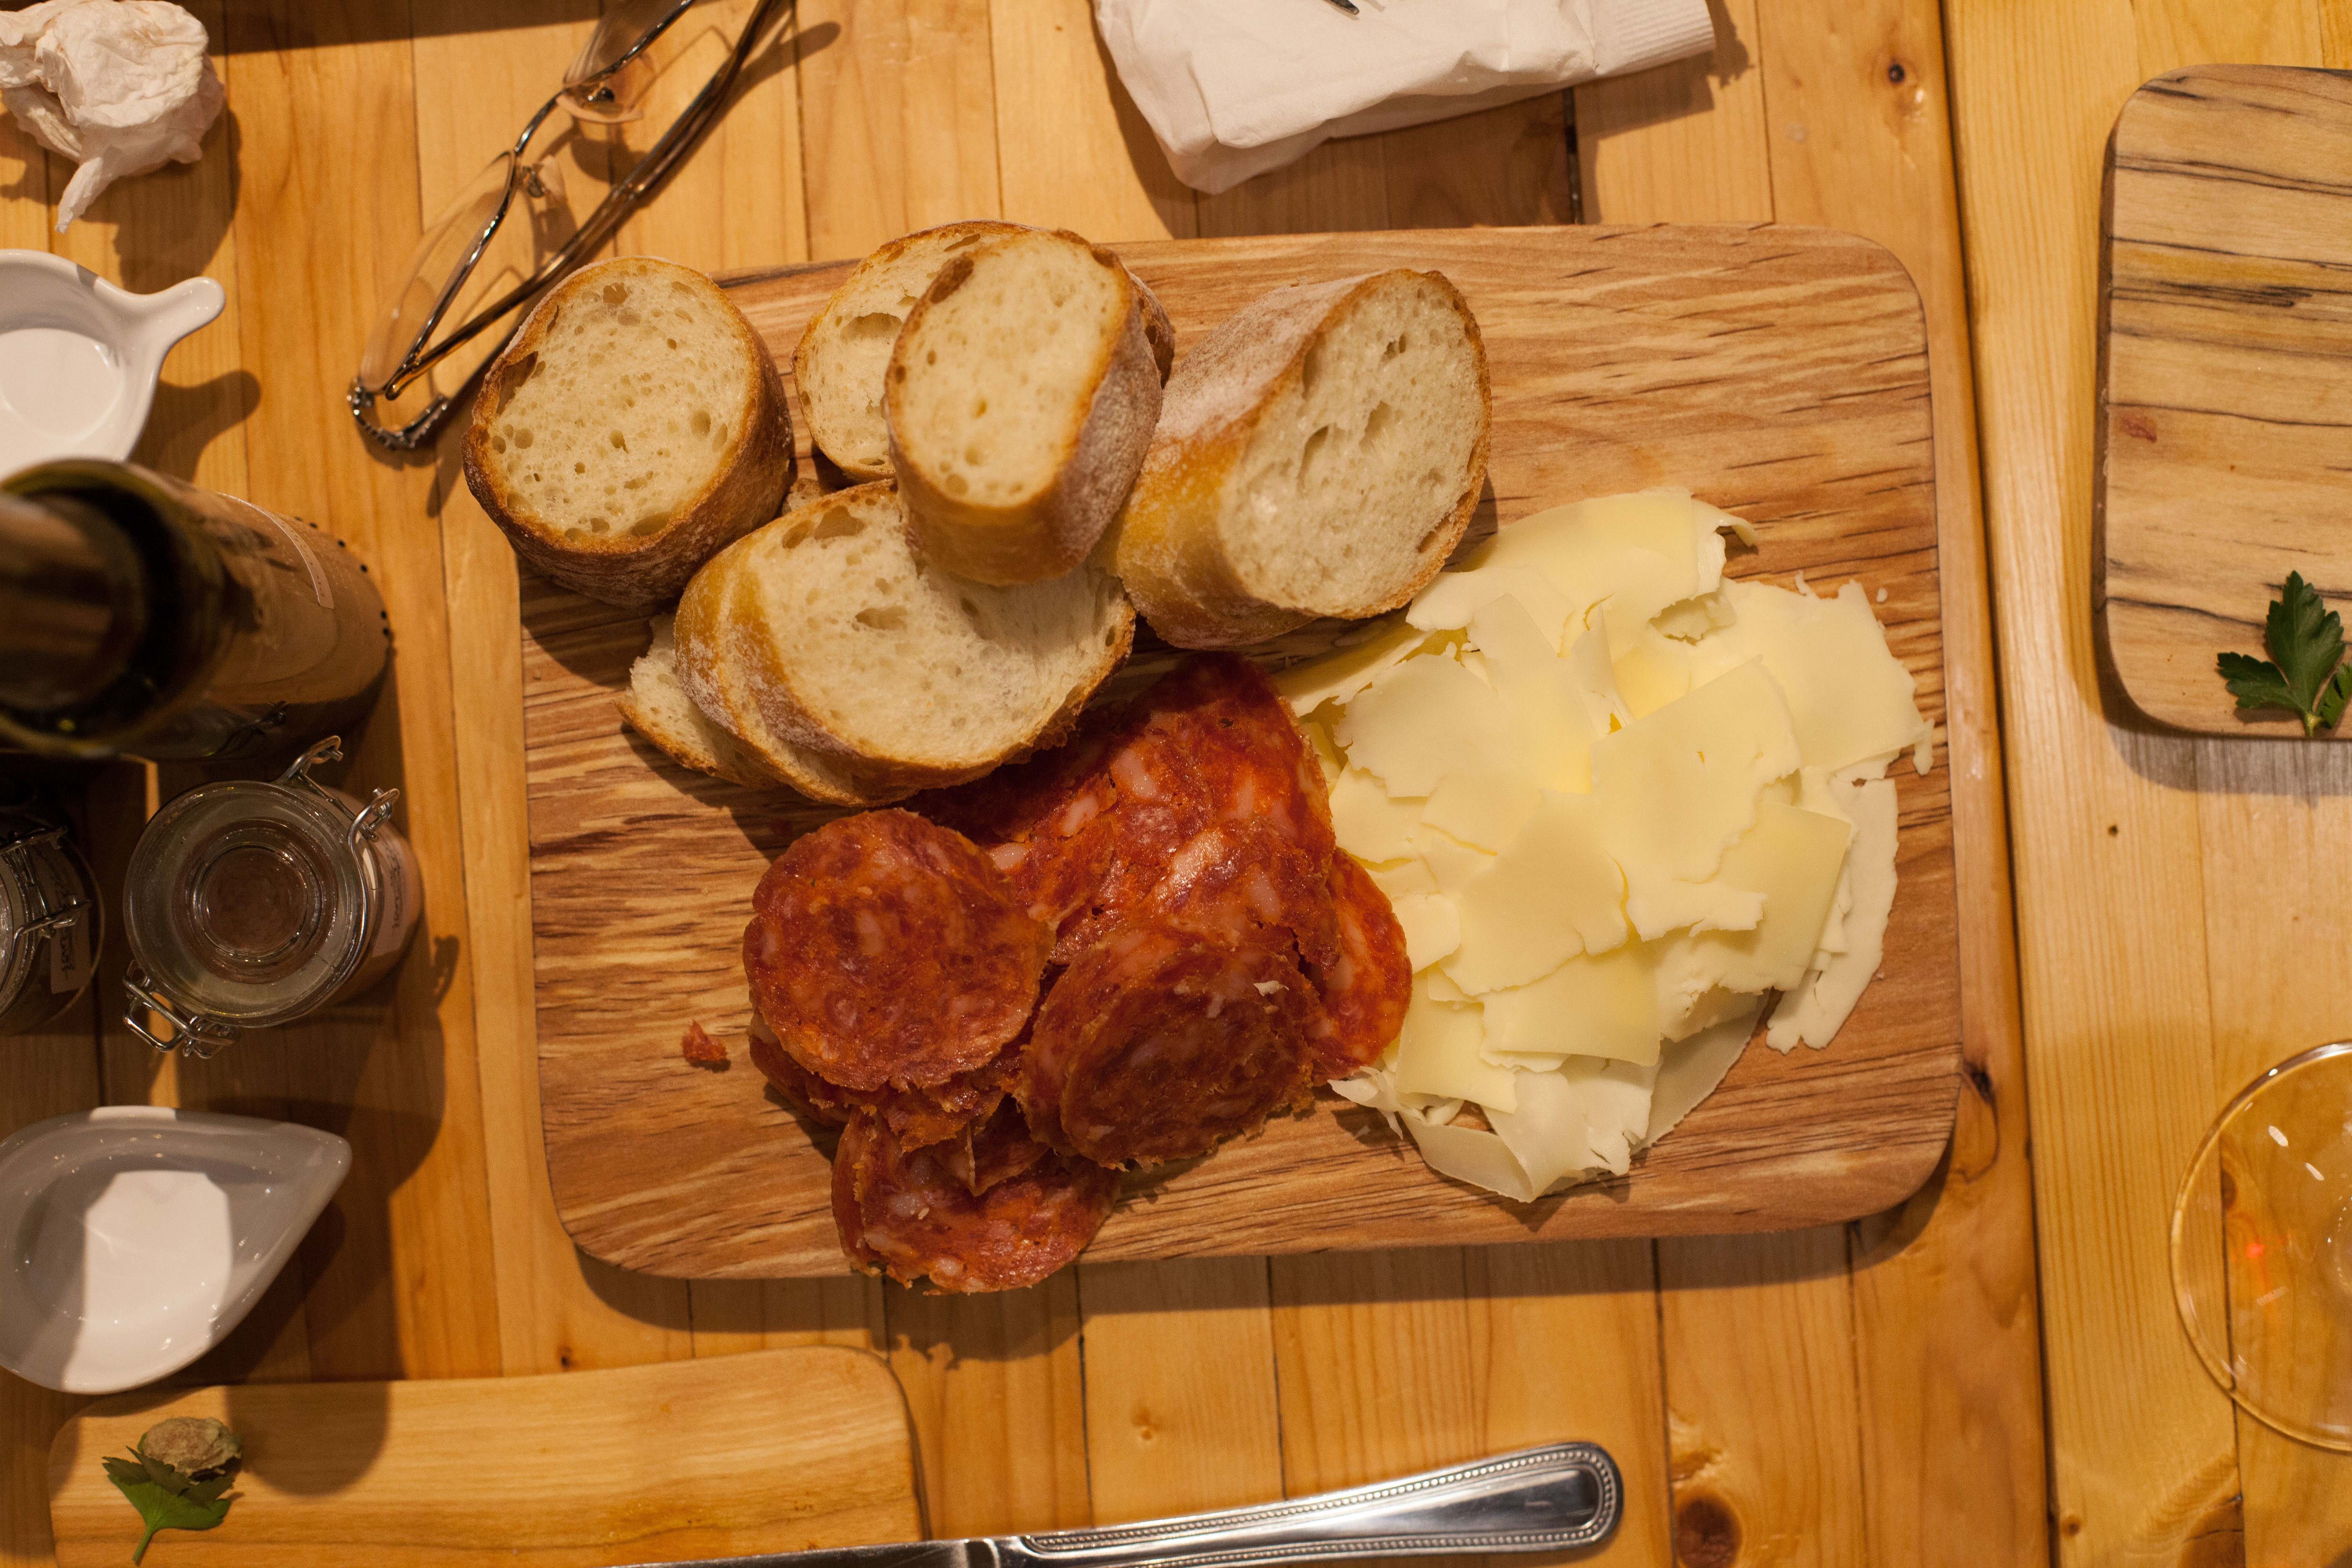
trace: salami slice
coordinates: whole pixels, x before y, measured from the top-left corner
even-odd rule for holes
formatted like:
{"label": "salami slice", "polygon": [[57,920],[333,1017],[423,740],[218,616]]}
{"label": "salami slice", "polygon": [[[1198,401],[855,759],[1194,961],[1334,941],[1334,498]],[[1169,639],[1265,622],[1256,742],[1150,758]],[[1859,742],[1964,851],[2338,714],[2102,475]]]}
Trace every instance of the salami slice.
{"label": "salami slice", "polygon": [[905,1285],[927,1277],[936,1292],[956,1294],[1011,1289],[1035,1284],[1073,1259],[1092,1238],[1110,1211],[1118,1186],[1116,1172],[1041,1151],[1034,1161],[974,1194],[934,1149],[903,1149],[876,1117],[859,1115],[845,1129],[833,1167],[833,1205],[845,1252],[860,1268],[877,1268]]}
{"label": "salami slice", "polygon": [[841,819],[798,839],[772,864],[753,894],[754,917],[744,932],[743,960],[757,1007],[798,1064],[835,1087],[859,1093],[936,1085],[986,1064],[1022,1030],[1033,1011],[1051,933],[1022,908],[1003,871],[967,838],[908,812],[890,809]]}
{"label": "salami slice", "polygon": [[1162,878],[1144,900],[1141,912],[1234,945],[1255,942],[1294,945],[1304,963],[1328,966],[1341,959],[1340,937],[1332,884],[1327,872],[1285,835],[1259,821],[1243,823],[1219,822],[1205,828],[1171,856]]}
{"label": "salami slice", "polygon": [[1019,1041],[977,1069],[955,1075],[939,1085],[918,1088],[886,1088],[866,1093],[844,1089],[810,1072],[789,1055],[761,1020],[755,1017],[751,1030],[751,1059],[793,1109],[821,1125],[840,1127],[860,1110],[878,1115],[904,1147],[919,1148],[954,1141],[991,1116],[1005,1099],[1017,1068]]}
{"label": "salami slice", "polygon": [[967,1125],[955,1138],[940,1145],[939,1157],[949,1172],[975,1197],[1050,1157],[1052,1152],[1032,1136],[1019,1105],[1007,1097],[988,1119]]}
{"label": "salami slice", "polygon": [[1335,963],[1307,968],[1321,1000],[1321,1014],[1309,1024],[1308,1037],[1319,1077],[1341,1078],[1376,1060],[1399,1036],[1411,995],[1412,975],[1401,927],[1384,893],[1357,862],[1343,853],[1334,856],[1330,886],[1335,896],[1339,952]]}
{"label": "salami slice", "polygon": [[1228,1137],[1256,1129],[1270,1113],[1305,1100],[1312,1065],[1303,1035],[1312,1005],[1307,987],[1288,951],[1265,942],[1223,943],[1166,921],[1132,922],[1075,961],[1046,995],[1015,1091],[1034,1134],[1049,1146],[1108,1165],[1148,1164],[1202,1154]]}

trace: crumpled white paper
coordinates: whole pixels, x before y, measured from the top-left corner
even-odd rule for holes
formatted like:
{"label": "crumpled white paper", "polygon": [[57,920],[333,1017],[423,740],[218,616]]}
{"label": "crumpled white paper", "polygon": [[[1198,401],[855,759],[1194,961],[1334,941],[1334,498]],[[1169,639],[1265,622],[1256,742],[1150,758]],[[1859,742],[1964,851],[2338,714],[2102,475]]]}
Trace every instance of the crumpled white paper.
{"label": "crumpled white paper", "polygon": [[171,160],[194,163],[201,157],[201,142],[224,104],[225,91],[206,56],[208,35],[195,16],[166,0],[47,0],[20,11],[0,13],[0,101],[43,146],[79,163],[59,201],[57,227],[61,233],[116,179],[150,171]]}
{"label": "crumpled white paper", "polygon": [[1706,0],[1357,0],[1360,14],[1349,16],[1326,0],[1095,0],[1097,25],[1122,79],[1181,180],[1211,195],[1295,161],[1331,138],[1398,129],[1488,109],[1593,79],[1645,68],[1711,48],[1714,32]]}

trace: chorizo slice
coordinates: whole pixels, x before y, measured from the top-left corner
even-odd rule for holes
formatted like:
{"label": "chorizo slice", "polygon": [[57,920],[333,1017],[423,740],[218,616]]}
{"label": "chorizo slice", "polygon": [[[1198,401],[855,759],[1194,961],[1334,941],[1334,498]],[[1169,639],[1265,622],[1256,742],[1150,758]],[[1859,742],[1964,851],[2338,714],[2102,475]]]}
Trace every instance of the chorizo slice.
{"label": "chorizo slice", "polygon": [[1330,883],[1336,907],[1339,951],[1334,962],[1307,967],[1320,1001],[1319,1015],[1309,1023],[1308,1039],[1320,1078],[1342,1078],[1376,1060],[1399,1036],[1411,996],[1412,976],[1402,931],[1385,894],[1358,863],[1344,853],[1334,856]]}
{"label": "chorizo slice", "polygon": [[1292,943],[1304,963],[1328,966],[1341,960],[1339,918],[1330,876],[1285,835],[1261,822],[1214,823],[1177,850],[1142,907],[1145,913],[1232,944],[1250,942]]}
{"label": "chorizo slice", "polygon": [[1114,1205],[1118,1181],[1116,1172],[1042,1151],[1030,1163],[974,1194],[952,1172],[937,1149],[905,1150],[877,1118],[861,1113],[844,1130],[833,1169],[833,1207],[845,1252],[858,1267],[881,1270],[904,1285],[926,1279],[938,1293],[962,1294],[1017,1289],[1036,1283],[1071,1261],[1094,1237]]}
{"label": "chorizo slice", "polygon": [[976,1197],[1050,1156],[1052,1152],[1032,1136],[1018,1104],[1006,1096],[989,1118],[967,1125],[955,1138],[940,1145],[939,1157],[947,1170]]}
{"label": "chorizo slice", "polygon": [[753,894],[753,918],[744,932],[743,961],[757,1008],[799,1065],[835,1086],[857,1093],[936,1085],[990,1062],[1028,1023],[1052,934],[1023,908],[1003,872],[968,838],[902,809],[842,818],[798,839],[771,866]]}
{"label": "chorizo slice", "polygon": [[1179,925],[1147,921],[1131,924],[1078,957],[1046,995],[1014,1090],[1034,1135],[1052,1148],[1107,1165],[1148,1164],[1203,1154],[1227,1138],[1257,1129],[1272,1112],[1305,1101],[1313,1065],[1304,1037],[1312,998],[1290,952],[1265,942],[1223,943]]}
{"label": "chorizo slice", "polygon": [[751,1030],[751,1058],[792,1109],[823,1126],[842,1127],[860,1110],[878,1115],[905,1147],[917,1148],[954,1141],[991,1116],[1004,1100],[1017,1068],[1017,1045],[1007,1047],[988,1064],[933,1086],[902,1089],[888,1087],[867,1094],[844,1089],[810,1072],[786,1052],[762,1020],[755,1016]]}

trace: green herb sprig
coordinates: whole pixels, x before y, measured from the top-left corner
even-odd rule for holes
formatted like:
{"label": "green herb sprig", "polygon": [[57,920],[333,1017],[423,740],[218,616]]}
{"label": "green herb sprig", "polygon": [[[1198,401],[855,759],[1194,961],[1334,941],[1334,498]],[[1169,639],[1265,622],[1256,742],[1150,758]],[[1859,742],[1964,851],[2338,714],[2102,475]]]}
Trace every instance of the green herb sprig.
{"label": "green herb sprig", "polygon": [[2228,651],[2218,657],[2218,669],[2240,710],[2278,707],[2297,714],[2307,738],[2320,726],[2336,726],[2352,698],[2352,665],[2338,667],[2346,653],[2341,619],[2296,573],[2289,573],[2280,597],[2270,605],[2265,623],[2265,641],[2271,660]]}
{"label": "green herb sprig", "polygon": [[131,1554],[132,1564],[138,1564],[156,1532],[163,1529],[208,1530],[220,1524],[235,1497],[226,1490],[233,1484],[242,1442],[223,1423],[205,1417],[171,1417],[142,1436],[130,1458],[108,1458],[101,1461],[108,1477],[139,1511],[147,1528]]}

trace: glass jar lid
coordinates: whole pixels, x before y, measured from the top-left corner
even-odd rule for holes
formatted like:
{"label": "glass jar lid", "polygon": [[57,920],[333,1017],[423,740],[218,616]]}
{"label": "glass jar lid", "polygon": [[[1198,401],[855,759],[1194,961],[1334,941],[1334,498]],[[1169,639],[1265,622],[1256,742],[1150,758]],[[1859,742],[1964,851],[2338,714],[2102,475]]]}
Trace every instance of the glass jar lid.
{"label": "glass jar lid", "polygon": [[132,854],[125,883],[126,937],[153,1000],[180,1023],[225,1026],[223,1034],[287,1021],[325,1002],[352,973],[366,947],[378,895],[371,868],[357,847],[377,810],[358,810],[307,778],[307,766],[333,754],[325,742],[278,782],[242,781],[201,786],[172,800],[152,819]]}

